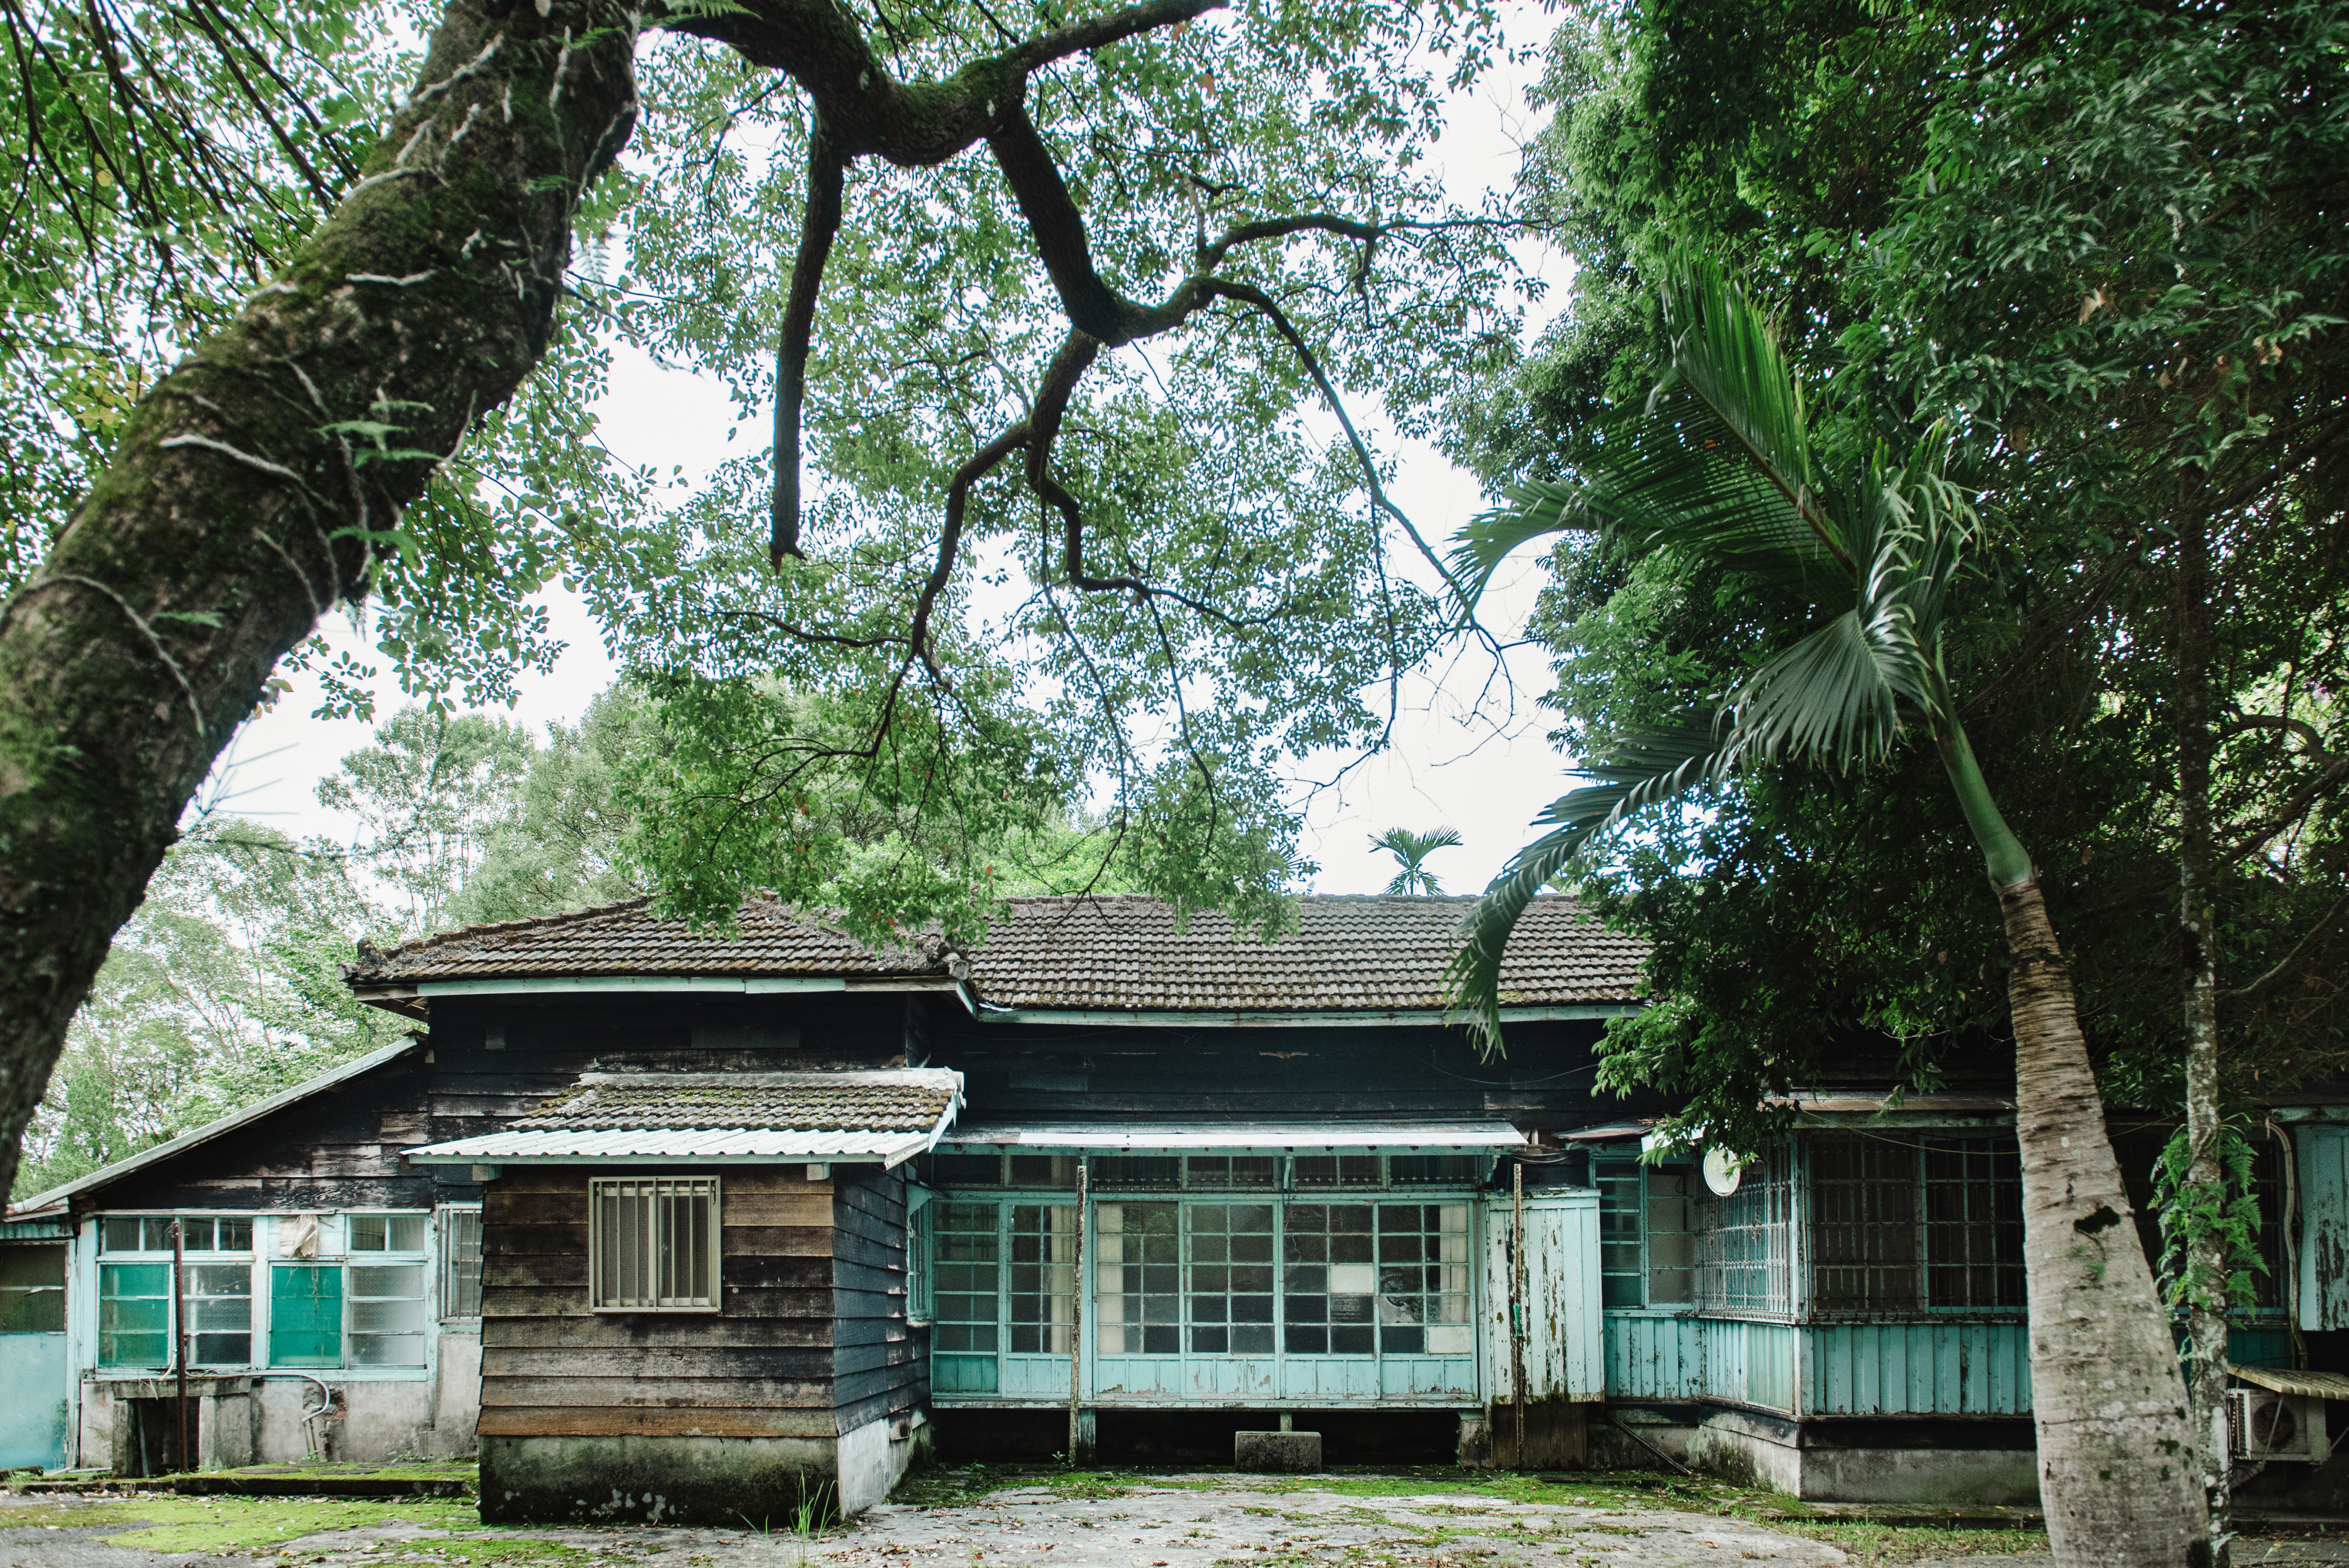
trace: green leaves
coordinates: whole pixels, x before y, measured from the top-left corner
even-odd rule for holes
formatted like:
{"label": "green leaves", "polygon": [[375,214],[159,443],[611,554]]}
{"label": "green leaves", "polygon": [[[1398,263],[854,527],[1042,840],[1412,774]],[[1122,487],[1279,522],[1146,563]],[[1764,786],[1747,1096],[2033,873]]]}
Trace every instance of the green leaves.
{"label": "green leaves", "polygon": [[1462,545],[1463,557],[1486,578],[1505,548],[1580,518],[1597,519],[1604,545],[1624,556],[1680,555],[1746,583],[1777,622],[1763,627],[1766,651],[1713,714],[1667,730],[1633,729],[1592,738],[1585,769],[1601,781],[1560,799],[1538,820],[1559,825],[1523,851],[1488,889],[1453,978],[1456,995],[1489,1047],[1497,1047],[1501,950],[1527,902],[1597,838],[1635,812],[1731,774],[1783,760],[1846,770],[1878,761],[1919,719],[1938,728],[1953,721],[1940,652],[1949,596],[1977,529],[1965,495],[1940,472],[1948,443],[1939,428],[1925,431],[1905,466],[1892,467],[1881,444],[1840,431],[1848,481],[1829,485],[1796,381],[1754,308],[1708,260],[1682,255],[1661,292],[1671,345],[1671,366],[1644,406],[1621,411],[1573,454],[1578,485],[1521,488],[1514,514],[1485,519]]}
{"label": "green leaves", "polygon": [[1465,928],[1464,948],[1446,971],[1447,991],[1488,1054],[1502,1049],[1500,1010],[1508,1002],[1500,982],[1507,939],[1529,903],[1599,837],[1638,812],[1690,793],[1720,778],[1731,756],[1723,733],[1710,725],[1627,731],[1585,762],[1578,770],[1599,781],[1557,799],[1536,819],[1536,825],[1555,824],[1551,830],[1519,851],[1488,887]]}

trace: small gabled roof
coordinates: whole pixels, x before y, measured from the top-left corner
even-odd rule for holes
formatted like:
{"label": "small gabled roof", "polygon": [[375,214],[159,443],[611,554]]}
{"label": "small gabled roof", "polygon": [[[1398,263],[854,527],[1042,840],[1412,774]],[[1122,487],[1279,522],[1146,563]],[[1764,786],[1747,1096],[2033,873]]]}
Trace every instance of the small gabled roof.
{"label": "small gabled roof", "polygon": [[424,1048],[421,1041],[412,1037],[381,1048],[160,1144],[8,1207],[9,1215],[19,1216],[64,1203],[179,1156],[284,1109],[326,1092]]}
{"label": "small gabled roof", "polygon": [[[1299,900],[1297,928],[1268,944],[1218,912],[1199,912],[1185,921],[1160,901],[1123,895],[1015,899],[976,949],[958,954],[934,934],[880,952],[853,941],[812,914],[767,899],[744,903],[734,934],[706,934],[654,914],[646,898],[543,920],[469,928],[380,951],[365,947],[346,975],[363,996],[387,1001],[450,989],[592,983],[668,982],[812,984],[917,989],[959,987],[983,1016],[1048,1018],[1092,1015],[1438,1016],[1447,1006],[1446,971],[1459,951],[1475,898],[1310,896]],[[1573,898],[1548,895],[1532,901],[1513,936],[1502,971],[1502,1003],[1507,1010],[1627,1010],[1640,1003],[1646,943],[1606,928]]]}
{"label": "small gabled roof", "polygon": [[782,1160],[879,1163],[891,1168],[936,1145],[962,1103],[963,1076],[947,1068],[903,1068],[864,1071],[712,1074],[638,1073],[583,1075],[571,1088],[496,1132],[410,1149],[407,1158],[419,1164],[591,1163],[652,1159],[686,1159],[720,1163]]}
{"label": "small gabled roof", "polygon": [[959,1076],[950,1070],[905,1068],[863,1071],[702,1074],[646,1072],[585,1074],[571,1088],[509,1125],[515,1130],[592,1130],[653,1128],[820,1130],[925,1130],[956,1105],[960,1090]]}

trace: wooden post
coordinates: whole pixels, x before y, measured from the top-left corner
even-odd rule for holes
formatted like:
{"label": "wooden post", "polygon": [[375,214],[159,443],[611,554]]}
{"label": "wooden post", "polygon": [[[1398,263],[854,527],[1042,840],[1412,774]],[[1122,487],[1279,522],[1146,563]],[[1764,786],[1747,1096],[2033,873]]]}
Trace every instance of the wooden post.
{"label": "wooden post", "polygon": [[191,1470],[187,1374],[188,1336],[185,1312],[185,1261],[182,1221],[175,1219],[171,1222],[173,1255],[173,1295],[172,1324],[174,1331],[177,1390],[177,1448],[175,1453],[175,1467],[181,1471]]}
{"label": "wooden post", "polygon": [[1072,1469],[1080,1463],[1081,1416],[1081,1367],[1083,1356],[1084,1304],[1088,1287],[1085,1259],[1085,1242],[1088,1221],[1088,1161],[1081,1155],[1076,1161],[1076,1210],[1074,1225],[1070,1355],[1071,1362],[1067,1447],[1068,1460]]}
{"label": "wooden post", "polygon": [[1522,1161],[1513,1161],[1514,1218],[1510,1263],[1510,1316],[1513,1386],[1514,1433],[1514,1467],[1521,1471],[1526,1469],[1526,1383],[1524,1353],[1525,1237],[1524,1167]]}

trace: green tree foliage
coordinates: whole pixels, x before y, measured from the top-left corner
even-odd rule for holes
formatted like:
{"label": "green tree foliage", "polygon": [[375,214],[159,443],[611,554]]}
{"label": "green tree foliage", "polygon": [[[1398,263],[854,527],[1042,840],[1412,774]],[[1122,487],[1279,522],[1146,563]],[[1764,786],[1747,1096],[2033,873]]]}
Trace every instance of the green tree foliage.
{"label": "green tree foliage", "polygon": [[[2108,5],[2015,15],[1949,5],[1900,12],[1691,4],[1576,14],[1555,45],[1549,88],[1559,108],[1531,180],[1585,264],[1571,316],[1463,446],[1496,476],[1568,476],[1602,413],[1645,392],[1644,369],[1663,348],[1651,281],[1673,239],[1701,235],[1769,300],[1779,340],[1837,417],[1899,429],[1946,418],[1996,545],[1986,618],[1946,650],[2002,807],[2038,857],[2054,919],[2072,947],[2106,1088],[2137,1104],[2175,1102],[2178,1057],[2177,742],[2174,538],[2181,509],[2199,508],[2214,539],[2215,815],[2229,872],[2219,892],[2222,1022],[2233,1083],[2271,1088],[2342,1062],[2340,816],[2344,542],[2336,466],[2323,456],[2341,435],[2344,248],[2333,193],[2345,150],[2342,7],[2310,4],[2279,15]],[[1812,1078],[1825,1053],[1878,1052],[1930,1086],[1942,1059],[2007,1032],[2003,953],[1961,822],[1929,760],[1899,758],[1797,785],[1748,776],[1614,845],[1588,871],[1605,909],[1659,941],[1649,975],[1661,1005],[1609,1032],[1610,1078],[1689,1088],[1724,1116]],[[1776,644],[1739,576],[1666,552],[1637,559],[1584,539],[1560,549],[1539,632],[1558,655],[1557,738],[1568,749],[1723,699]]]}
{"label": "green tree foliage", "polygon": [[[647,891],[640,810],[673,799],[680,750],[708,728],[670,726],[665,707],[623,684],[596,696],[576,725],[550,724],[545,741],[494,716],[411,706],[390,717],[318,787],[319,800],[351,821],[349,838],[299,840],[217,809],[202,815],[175,847],[81,1008],[28,1135],[16,1194],[39,1192],[402,1037],[409,1023],[354,1001],[340,974],[359,939],[384,944],[457,925],[531,919],[639,896]],[[978,819],[877,808],[874,792],[843,789],[806,802],[820,820],[804,829],[825,859],[827,875],[798,885],[815,911],[905,898],[881,880],[962,856],[979,866],[993,896],[1135,890],[1134,846],[1101,820],[1072,820],[1047,806],[1030,816]]]}
{"label": "green tree foliage", "polygon": [[1456,830],[1444,826],[1423,833],[1395,826],[1371,840],[1371,846],[1393,855],[1399,869],[1385,889],[1390,895],[1438,894],[1441,891],[1439,880],[1425,865],[1426,858],[1437,849],[1458,846],[1463,841]]}

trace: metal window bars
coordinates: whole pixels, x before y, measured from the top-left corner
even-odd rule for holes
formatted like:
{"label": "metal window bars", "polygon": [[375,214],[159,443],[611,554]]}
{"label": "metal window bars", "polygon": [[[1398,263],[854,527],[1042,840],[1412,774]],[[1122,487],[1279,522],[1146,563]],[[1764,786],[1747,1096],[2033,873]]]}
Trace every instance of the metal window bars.
{"label": "metal window bars", "polygon": [[593,1309],[599,1312],[716,1312],[719,1306],[719,1178],[597,1178],[591,1182],[591,1265]]}

